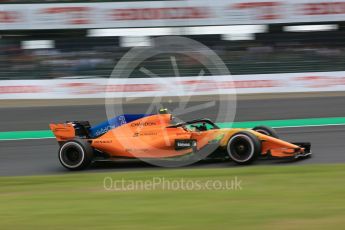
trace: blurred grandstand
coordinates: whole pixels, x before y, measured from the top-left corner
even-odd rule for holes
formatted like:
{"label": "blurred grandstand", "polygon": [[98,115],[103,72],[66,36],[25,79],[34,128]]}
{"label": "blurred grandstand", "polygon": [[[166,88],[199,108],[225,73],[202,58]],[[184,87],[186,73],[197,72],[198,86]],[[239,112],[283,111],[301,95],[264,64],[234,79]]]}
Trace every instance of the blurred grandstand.
{"label": "blurred grandstand", "polygon": [[[68,31],[64,31],[60,33],[54,32],[37,33],[29,32],[22,32],[13,36],[2,35],[0,42],[0,56],[1,60],[0,73],[0,79],[22,79],[76,77],[109,77],[116,63],[130,48],[120,47],[118,37],[100,37],[94,38],[83,36],[82,30],[80,34]],[[345,42],[343,38],[345,34],[342,30],[331,33],[285,33],[281,32],[275,33],[256,34],[256,39],[252,41],[228,41],[222,40],[220,35],[189,36],[192,38],[203,43],[216,51],[227,65],[232,74],[252,74],[302,72],[327,71],[336,71],[345,70]],[[157,57],[149,61],[150,69],[160,76],[171,76],[170,62],[169,57]],[[54,41],[54,48],[23,48],[23,42],[34,39],[40,41],[48,39]],[[179,62],[182,76],[192,76],[196,74],[193,70],[193,61],[181,57]],[[146,77],[138,72],[132,77]],[[195,66],[196,71],[200,69]]]}

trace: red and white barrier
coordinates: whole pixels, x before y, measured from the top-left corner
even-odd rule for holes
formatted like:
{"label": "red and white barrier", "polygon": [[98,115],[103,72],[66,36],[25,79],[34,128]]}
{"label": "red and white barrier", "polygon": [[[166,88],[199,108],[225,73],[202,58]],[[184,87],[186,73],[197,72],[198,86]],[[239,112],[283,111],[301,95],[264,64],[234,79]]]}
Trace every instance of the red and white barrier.
{"label": "red and white barrier", "polygon": [[6,30],[27,29],[56,29],[79,28],[110,28],[149,27],[190,26],[254,24],[317,22],[344,21],[345,12],[345,0],[245,0],[215,0],[211,1],[207,0],[178,0],[174,1],[154,1],[122,2],[73,3],[25,4],[2,4],[0,8],[0,29]]}
{"label": "red and white barrier", "polygon": [[77,98],[134,97],[171,96],[194,95],[233,94],[278,93],[310,92],[345,91],[345,72],[316,72],[314,73],[298,73],[276,74],[248,75],[218,76],[190,77],[149,78],[129,79],[67,79],[45,80],[8,80],[0,81],[0,99],[68,99]]}

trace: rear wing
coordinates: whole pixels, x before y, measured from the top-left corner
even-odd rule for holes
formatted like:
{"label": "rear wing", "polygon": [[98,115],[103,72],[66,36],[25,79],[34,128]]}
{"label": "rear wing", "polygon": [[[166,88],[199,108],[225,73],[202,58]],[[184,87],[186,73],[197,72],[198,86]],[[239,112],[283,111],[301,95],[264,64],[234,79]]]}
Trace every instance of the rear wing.
{"label": "rear wing", "polygon": [[51,130],[55,136],[58,142],[63,141],[71,140],[75,138],[75,131],[74,127],[72,123],[65,123],[61,124],[51,124],[49,125]]}
{"label": "rear wing", "polygon": [[69,121],[65,123],[55,124],[50,124],[50,128],[55,136],[58,142],[62,141],[66,141],[74,139],[75,137],[82,138],[88,138],[90,137],[89,133],[90,127],[90,125],[88,121]]}

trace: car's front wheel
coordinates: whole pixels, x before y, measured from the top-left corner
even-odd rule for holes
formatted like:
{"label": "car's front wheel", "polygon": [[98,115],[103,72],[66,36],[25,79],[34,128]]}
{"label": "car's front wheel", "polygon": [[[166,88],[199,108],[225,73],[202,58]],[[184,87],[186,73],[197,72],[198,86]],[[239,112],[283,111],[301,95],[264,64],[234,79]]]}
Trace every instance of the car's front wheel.
{"label": "car's front wheel", "polygon": [[60,147],[59,152],[59,156],[58,156],[61,164],[66,168],[70,170],[80,170],[85,168],[89,166],[92,161],[93,155],[93,150],[89,143],[83,140],[73,140],[71,141],[66,142]]}
{"label": "car's front wheel", "polygon": [[261,151],[261,143],[259,139],[253,134],[249,132],[239,132],[232,136],[229,140],[227,146],[227,152],[229,156],[232,160],[238,164],[249,164],[251,163],[260,155]]}
{"label": "car's front wheel", "polygon": [[280,138],[279,137],[277,133],[273,128],[265,126],[258,126],[254,128],[253,129],[253,130],[262,134],[276,138]]}

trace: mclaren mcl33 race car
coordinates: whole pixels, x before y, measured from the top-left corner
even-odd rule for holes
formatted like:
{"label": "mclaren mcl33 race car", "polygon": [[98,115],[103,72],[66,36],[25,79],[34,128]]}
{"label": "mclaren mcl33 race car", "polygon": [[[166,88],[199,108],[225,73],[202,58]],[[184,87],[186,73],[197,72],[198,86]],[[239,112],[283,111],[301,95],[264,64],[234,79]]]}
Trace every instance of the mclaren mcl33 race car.
{"label": "mclaren mcl33 race car", "polygon": [[50,124],[50,128],[54,134],[60,146],[58,153],[59,160],[64,167],[70,170],[80,170],[86,168],[93,162],[101,160],[132,159],[168,159],[182,157],[189,155],[197,156],[201,160],[205,158],[219,158],[236,162],[238,164],[250,164],[258,158],[282,158],[297,159],[311,156],[311,143],[290,143],[280,139],[274,129],[262,126],[251,129],[233,128],[220,128],[208,119],[202,119],[185,122],[174,122],[174,117],[166,112],[157,114],[126,114],[115,117],[91,128],[89,121],[74,121],[61,124]]}

